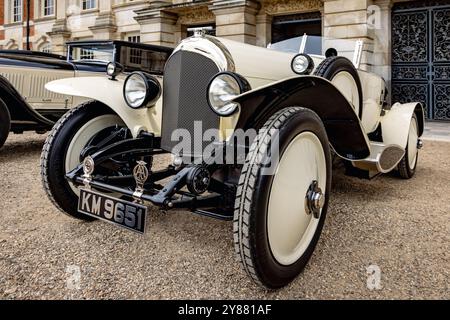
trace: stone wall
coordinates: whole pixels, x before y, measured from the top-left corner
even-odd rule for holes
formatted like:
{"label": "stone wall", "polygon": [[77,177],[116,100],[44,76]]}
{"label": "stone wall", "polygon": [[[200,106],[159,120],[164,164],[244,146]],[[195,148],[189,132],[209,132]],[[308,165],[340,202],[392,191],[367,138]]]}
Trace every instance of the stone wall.
{"label": "stone wall", "polygon": [[[127,0],[106,0],[98,1],[98,6],[94,9],[84,11],[80,9],[79,0],[58,0],[54,16],[43,17],[39,5],[42,1],[34,1],[31,40],[34,49],[39,50],[46,44],[51,44],[53,52],[65,53],[64,43],[69,40],[86,39],[126,39],[131,35],[139,35],[142,42],[147,43],[174,46],[187,35],[187,28],[198,25],[215,24],[217,36],[266,47],[271,41],[271,31],[273,16],[320,11],[322,15],[322,30],[325,37],[354,40],[362,39],[365,43],[361,68],[377,70],[389,79],[390,49],[390,10],[393,0],[198,0],[194,1],[190,0],[136,0],[131,2]],[[23,48],[25,36],[24,23],[11,23],[9,15],[11,1],[0,0],[0,46],[8,48]],[[380,24],[374,29],[368,9],[373,5],[377,5]]]}

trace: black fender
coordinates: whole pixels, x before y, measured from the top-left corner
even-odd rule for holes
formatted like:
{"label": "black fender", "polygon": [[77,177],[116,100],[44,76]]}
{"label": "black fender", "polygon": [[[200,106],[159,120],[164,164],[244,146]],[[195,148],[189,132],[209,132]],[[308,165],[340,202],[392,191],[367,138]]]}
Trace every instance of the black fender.
{"label": "black fender", "polygon": [[28,127],[33,130],[36,129],[40,129],[51,128],[54,124],[54,122],[44,117],[34,110],[25,100],[22,96],[9,81],[5,77],[0,75],[0,96],[7,107],[11,118],[11,128],[14,132],[15,127],[22,130]]}
{"label": "black fender", "polygon": [[357,160],[367,158],[370,154],[369,141],[357,115],[351,105],[335,86],[326,79],[314,76],[298,76],[276,82],[239,95],[233,101],[240,104],[240,112],[236,128],[245,130],[253,128],[261,128],[265,121],[274,113],[283,108],[293,106],[299,106],[311,109],[321,118],[325,127],[331,146],[338,155],[349,160]]}

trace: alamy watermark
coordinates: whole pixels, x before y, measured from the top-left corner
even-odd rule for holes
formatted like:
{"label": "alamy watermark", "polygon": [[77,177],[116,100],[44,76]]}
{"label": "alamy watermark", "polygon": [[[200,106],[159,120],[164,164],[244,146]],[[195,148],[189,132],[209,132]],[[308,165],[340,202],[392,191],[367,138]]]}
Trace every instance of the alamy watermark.
{"label": "alamy watermark", "polygon": [[66,288],[69,290],[80,290],[81,288],[81,270],[80,266],[76,265],[68,265],[66,268]]}
{"label": "alamy watermark", "polygon": [[380,290],[382,289],[381,280],[381,269],[378,265],[372,264],[374,265],[369,265],[366,269],[367,278],[366,283],[368,289],[372,291],[375,290]]}
{"label": "alamy watermark", "polygon": [[275,129],[266,130],[262,129],[258,131],[254,129],[243,130],[241,129],[221,131],[217,129],[209,129],[203,130],[203,126],[201,121],[195,121],[193,130],[180,128],[173,131],[171,137],[171,142],[175,144],[171,151],[175,155],[182,157],[184,164],[193,164],[244,165],[249,151],[253,151],[254,159],[261,167],[261,175],[270,175],[274,174],[279,162],[279,131]]}

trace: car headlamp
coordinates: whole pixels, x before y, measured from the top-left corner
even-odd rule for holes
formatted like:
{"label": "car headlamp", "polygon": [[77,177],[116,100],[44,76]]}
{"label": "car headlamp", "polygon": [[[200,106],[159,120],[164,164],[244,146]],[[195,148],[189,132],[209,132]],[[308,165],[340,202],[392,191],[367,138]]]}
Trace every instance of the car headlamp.
{"label": "car headlamp", "polygon": [[119,64],[114,62],[109,62],[106,69],[107,75],[111,77],[111,80],[115,80],[116,76],[122,72],[123,70],[123,66]]}
{"label": "car headlamp", "polygon": [[314,62],[310,56],[306,54],[300,53],[302,54],[297,54],[292,60],[291,65],[292,71],[297,74],[303,75],[310,74],[314,68]]}
{"label": "car headlamp", "polygon": [[159,98],[161,94],[161,87],[159,81],[154,77],[148,74],[141,72],[132,72],[126,79],[124,85],[124,98],[128,106],[134,109],[145,107],[148,105],[153,105]]}
{"label": "car headlamp", "polygon": [[238,108],[239,104],[231,101],[238,95],[251,89],[249,84],[246,79],[236,73],[228,72],[220,72],[211,81],[208,87],[208,103],[213,111],[220,116],[231,116]]}

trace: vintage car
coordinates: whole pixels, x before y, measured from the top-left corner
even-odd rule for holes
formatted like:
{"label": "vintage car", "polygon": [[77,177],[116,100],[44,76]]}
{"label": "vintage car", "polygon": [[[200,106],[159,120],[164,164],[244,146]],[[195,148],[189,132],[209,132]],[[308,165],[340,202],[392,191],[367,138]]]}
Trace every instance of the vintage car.
{"label": "vintage car", "polygon": [[[385,82],[380,76],[359,69],[363,46],[361,42],[315,38],[306,36],[273,45],[268,49],[206,35],[198,30],[195,35],[182,41],[175,49],[165,64],[163,82],[156,69],[126,73],[120,64],[108,64],[107,76],[91,78],[73,78],[49,82],[46,87],[56,93],[83,97],[89,100],[70,111],[56,123],[44,146],[41,159],[41,172],[43,185],[51,201],[63,212],[74,218],[85,220],[101,219],[140,233],[145,232],[148,204],[165,210],[186,209],[204,216],[233,221],[233,236],[236,254],[244,269],[255,282],[269,288],[280,288],[293,280],[306,265],[317,243],[323,227],[331,190],[332,156],[340,158],[347,165],[347,173],[369,178],[398,169],[401,178],[411,178],[415,173],[424,125],[424,114],[420,103],[388,104]],[[172,154],[171,161],[166,168],[156,170],[152,165],[154,157],[161,154]]]}
{"label": "vintage car", "polygon": [[[53,80],[71,77],[84,77],[105,74],[107,63],[114,61],[122,63],[128,71],[145,69],[133,55],[140,50],[155,51],[154,46],[118,41],[78,41],[67,43],[68,57],[48,53],[20,50],[0,50],[0,148],[4,143],[10,131],[17,133],[28,131],[44,132],[50,130],[58,119],[70,108],[84,102],[83,98],[54,93],[45,89],[45,84]],[[157,51],[169,54],[173,49],[158,47]]]}

